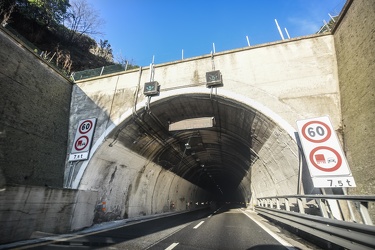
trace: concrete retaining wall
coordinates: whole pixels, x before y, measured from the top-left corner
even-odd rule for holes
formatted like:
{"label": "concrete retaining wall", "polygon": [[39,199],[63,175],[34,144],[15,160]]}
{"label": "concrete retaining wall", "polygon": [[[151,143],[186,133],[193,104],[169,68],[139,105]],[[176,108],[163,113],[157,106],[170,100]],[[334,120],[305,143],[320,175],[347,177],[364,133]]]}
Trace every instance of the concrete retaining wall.
{"label": "concrete retaining wall", "polygon": [[[334,31],[335,44],[338,66],[343,124],[344,140],[344,147],[347,157],[350,166],[357,184],[357,188],[349,189],[350,194],[375,194],[375,179],[374,175],[375,163],[375,75],[375,51],[374,47],[375,41],[375,1],[361,0],[351,0],[347,2],[344,14],[339,24]],[[375,207],[372,207],[372,213],[374,219],[375,217]]]}
{"label": "concrete retaining wall", "polygon": [[0,87],[1,91],[0,106],[0,166],[7,184],[36,185],[58,187],[63,187],[64,169],[66,150],[72,84],[50,67],[32,52],[10,37],[1,28],[0,33]]}
{"label": "concrete retaining wall", "polygon": [[0,243],[11,242],[30,238],[34,232],[39,231],[46,233],[66,233],[72,230],[84,228],[92,225],[94,216],[94,210],[87,207],[94,208],[98,193],[90,191],[85,191],[54,189],[41,187],[19,186],[8,186],[6,191],[0,192]]}

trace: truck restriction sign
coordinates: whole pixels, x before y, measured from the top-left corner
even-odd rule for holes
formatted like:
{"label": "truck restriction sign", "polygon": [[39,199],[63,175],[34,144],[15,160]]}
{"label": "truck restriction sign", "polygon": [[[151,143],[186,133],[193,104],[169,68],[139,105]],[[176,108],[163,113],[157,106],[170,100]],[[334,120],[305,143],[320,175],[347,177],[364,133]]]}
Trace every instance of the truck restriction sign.
{"label": "truck restriction sign", "polygon": [[89,140],[87,136],[82,136],[78,138],[74,145],[74,147],[76,151],[81,151],[85,149],[87,147]]}
{"label": "truck restriction sign", "polygon": [[90,119],[85,119],[80,121],[78,125],[70,156],[69,157],[69,161],[75,161],[88,159],[91,144],[93,135],[94,133],[94,129],[96,121],[96,118],[92,118]]}
{"label": "truck restriction sign", "polygon": [[327,173],[333,172],[339,169],[342,165],[342,159],[339,153],[334,149],[329,147],[323,146],[318,146],[311,151],[309,157],[310,157],[310,161],[315,168],[324,172],[329,172]]}
{"label": "truck restriction sign", "polygon": [[297,126],[304,152],[312,179],[315,187],[355,187],[355,183],[340,144],[328,116],[297,121]]}

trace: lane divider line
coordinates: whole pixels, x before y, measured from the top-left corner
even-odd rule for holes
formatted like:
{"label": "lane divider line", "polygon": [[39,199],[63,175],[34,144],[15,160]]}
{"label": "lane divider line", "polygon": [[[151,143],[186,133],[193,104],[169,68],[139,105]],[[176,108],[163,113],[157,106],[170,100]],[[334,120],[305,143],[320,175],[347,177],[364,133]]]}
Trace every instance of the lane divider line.
{"label": "lane divider line", "polygon": [[196,229],[204,223],[204,221],[202,221],[194,227],[192,228],[195,229]]}
{"label": "lane divider line", "polygon": [[176,247],[179,243],[174,243],[172,244],[167,248],[164,250],[171,250]]}

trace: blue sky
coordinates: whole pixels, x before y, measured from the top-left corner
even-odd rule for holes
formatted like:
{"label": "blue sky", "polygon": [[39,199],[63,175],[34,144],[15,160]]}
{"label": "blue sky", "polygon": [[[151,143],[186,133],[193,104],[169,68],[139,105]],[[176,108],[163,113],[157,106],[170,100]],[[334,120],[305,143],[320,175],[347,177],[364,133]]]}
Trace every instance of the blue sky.
{"label": "blue sky", "polygon": [[101,28],[104,34],[100,39],[107,39],[112,47],[115,59],[121,57],[126,59],[139,66],[148,66],[155,55],[155,64],[180,60],[184,50],[184,58],[199,56],[212,53],[214,43],[216,52],[240,48],[247,46],[246,35],[250,39],[251,46],[281,40],[280,36],[275,23],[276,18],[286,38],[285,27],[291,38],[313,34],[324,24],[323,20],[329,21],[329,14],[338,16],[346,0],[234,0],[228,1],[218,0],[214,1],[208,0],[114,0],[88,0],[89,4],[96,10],[104,21]]}

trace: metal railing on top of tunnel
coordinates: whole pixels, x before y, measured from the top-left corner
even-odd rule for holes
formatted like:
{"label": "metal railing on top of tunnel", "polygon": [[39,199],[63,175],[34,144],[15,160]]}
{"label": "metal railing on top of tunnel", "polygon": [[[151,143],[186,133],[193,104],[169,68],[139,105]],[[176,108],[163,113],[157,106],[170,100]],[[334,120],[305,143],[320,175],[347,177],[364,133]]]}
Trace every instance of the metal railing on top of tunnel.
{"label": "metal railing on top of tunnel", "polygon": [[375,227],[368,212],[368,208],[371,202],[372,207],[375,200],[375,196],[332,195],[290,195],[286,196],[278,196],[258,198],[255,211],[268,218],[322,239],[328,242],[350,249],[375,249],[375,244],[374,236],[375,234]]}

